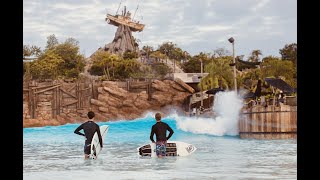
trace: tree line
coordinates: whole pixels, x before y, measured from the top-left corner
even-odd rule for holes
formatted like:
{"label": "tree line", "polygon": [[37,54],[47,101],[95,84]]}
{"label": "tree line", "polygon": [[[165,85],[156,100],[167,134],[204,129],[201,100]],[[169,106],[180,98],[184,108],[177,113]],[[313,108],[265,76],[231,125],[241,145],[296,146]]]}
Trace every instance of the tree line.
{"label": "tree line", "polygon": [[35,56],[36,60],[29,62],[24,62],[23,65],[24,77],[31,79],[57,79],[61,77],[72,78],[78,78],[80,73],[84,70],[85,64],[85,59],[84,55],[80,54],[79,49],[79,43],[76,39],[72,38],[68,38],[60,44],[54,34],[47,37],[47,44],[44,50],[36,46],[24,45],[23,48],[23,58],[26,59],[31,56]]}
{"label": "tree line", "polygon": [[[174,71],[165,63],[169,59],[175,61],[177,66],[179,66],[187,73],[200,73],[201,69],[201,60],[203,64],[204,73],[210,73],[202,79],[198,86],[203,90],[206,90],[222,86],[225,90],[234,87],[232,63],[233,59],[229,52],[223,48],[218,48],[209,53],[205,52],[201,52],[193,56],[172,42],[164,42],[156,48],[149,46],[143,46],[140,53],[127,51],[121,55],[114,54],[104,51],[98,51],[91,56],[92,64],[89,70],[89,74],[100,76],[102,80],[122,80],[128,78],[163,78],[168,74]],[[54,34],[47,37],[47,44],[44,50],[36,46],[23,45],[23,54],[24,60],[31,56],[35,56],[36,60],[29,62],[24,62],[24,76],[33,79],[43,79],[78,78],[83,71],[86,64],[84,55],[79,52],[79,42],[73,38],[67,38],[64,42],[60,43]],[[297,88],[297,43],[285,44],[279,51],[280,57],[270,56],[266,56],[261,59],[262,50],[253,50],[250,56],[244,61],[244,55],[236,55],[237,83],[237,87],[254,90],[256,82],[267,77],[281,78],[293,87]],[[146,64],[136,60],[144,56],[147,60],[151,59],[155,60],[154,63]]]}
{"label": "tree line", "polygon": [[[232,69],[233,59],[231,53],[223,48],[218,48],[212,51],[211,53],[201,52],[193,56],[191,56],[188,52],[181,49],[175,44],[171,42],[164,42],[155,50],[150,46],[145,46],[142,48],[148,57],[152,57],[160,59],[166,59],[168,58],[176,61],[176,64],[180,66],[186,73],[201,73],[201,60],[203,63],[203,73],[210,73],[200,81],[199,86],[202,90],[220,87],[226,89],[234,88],[233,73],[233,67]],[[294,88],[297,88],[297,44],[292,42],[291,44],[287,44],[279,50],[280,57],[271,56],[271,55],[261,58],[262,54],[262,50],[253,50],[248,58],[244,61],[244,55],[239,55],[235,57],[237,74],[237,87],[248,89],[254,91],[254,90],[259,79],[264,83],[264,79],[268,77],[279,78],[286,82]]]}

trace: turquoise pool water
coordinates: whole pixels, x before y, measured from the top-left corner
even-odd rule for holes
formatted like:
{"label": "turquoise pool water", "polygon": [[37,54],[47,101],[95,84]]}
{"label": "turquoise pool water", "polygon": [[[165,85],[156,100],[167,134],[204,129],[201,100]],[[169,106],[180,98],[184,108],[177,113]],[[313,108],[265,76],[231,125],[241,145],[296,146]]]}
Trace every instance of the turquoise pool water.
{"label": "turquoise pool water", "polygon": [[216,105],[215,109],[220,111],[218,118],[210,118],[181,117],[173,113],[162,120],[171,126],[175,132],[170,140],[182,141],[195,145],[198,149],[188,157],[167,157],[162,159],[138,156],[136,148],[149,142],[150,130],[155,121],[153,117],[154,113],[149,113],[143,118],[130,121],[104,122],[97,124],[102,125],[106,124],[110,126],[104,142],[104,148],[97,160],[83,160],[83,151],[84,138],[72,132],[81,124],[70,124],[59,126],[52,126],[23,129],[23,179],[40,180],[50,179],[55,180],[74,179],[78,180],[97,179],[297,179],[297,140],[266,140],[240,139],[236,131],[234,118],[223,113],[223,108]]}

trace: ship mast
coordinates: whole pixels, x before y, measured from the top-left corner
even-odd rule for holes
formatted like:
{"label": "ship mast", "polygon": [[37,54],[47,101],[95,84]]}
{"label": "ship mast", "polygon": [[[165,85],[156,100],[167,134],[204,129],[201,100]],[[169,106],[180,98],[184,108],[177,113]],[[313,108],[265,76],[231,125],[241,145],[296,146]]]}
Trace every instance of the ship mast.
{"label": "ship mast", "polygon": [[137,7],[133,16],[132,20],[134,20],[135,15],[137,10],[139,6],[139,2],[137,6]]}
{"label": "ship mast", "polygon": [[121,5],[122,1],[123,0],[121,0],[119,4],[119,6],[116,12],[116,16],[118,13],[118,11]]}
{"label": "ship mast", "polygon": [[126,6],[124,6],[124,11],[122,15],[125,16],[126,16]]}
{"label": "ship mast", "polygon": [[[119,27],[117,26],[124,25],[130,27],[130,31],[134,32],[139,31],[140,33],[143,29],[145,25],[144,24],[140,24],[139,21],[133,21],[133,18],[131,18],[131,14],[128,10],[127,12],[126,6],[123,6],[123,9],[120,14],[117,9],[117,13],[116,15],[112,15],[107,13],[107,17],[104,19],[108,22],[106,23]],[[135,16],[137,9],[138,11],[139,5],[139,4],[138,4],[134,14]],[[122,2],[121,0],[120,5]]]}

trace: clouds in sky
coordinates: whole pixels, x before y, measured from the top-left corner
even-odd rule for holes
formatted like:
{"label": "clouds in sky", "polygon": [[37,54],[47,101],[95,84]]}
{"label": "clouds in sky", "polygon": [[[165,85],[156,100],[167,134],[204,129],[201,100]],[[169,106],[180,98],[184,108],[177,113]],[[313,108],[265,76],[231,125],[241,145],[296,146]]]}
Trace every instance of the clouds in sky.
{"label": "clouds in sky", "polygon": [[182,0],[120,0],[116,1],[112,0],[27,0],[23,2],[23,44],[35,45],[45,48],[48,35],[55,34],[59,41],[62,42],[68,37],[72,37],[76,39],[80,42],[80,51],[88,57],[99,48],[109,43],[113,40],[116,30],[115,26],[110,25],[105,21],[106,13],[115,14],[121,1],[120,14],[124,5],[132,13],[131,18],[139,4],[139,7],[135,15],[134,19],[146,25],[142,32],[134,32],[133,36],[140,40],[140,49],[145,45],[149,45],[157,48],[161,43],[169,41],[175,43],[179,47],[193,55],[203,52],[213,52],[214,49],[220,48],[224,48],[231,51],[232,47],[227,39],[233,36],[235,40],[235,54],[248,57],[252,50],[258,49],[262,51],[263,56],[273,55],[280,57],[279,49],[283,48],[286,44],[297,43],[297,0],[291,0]]}

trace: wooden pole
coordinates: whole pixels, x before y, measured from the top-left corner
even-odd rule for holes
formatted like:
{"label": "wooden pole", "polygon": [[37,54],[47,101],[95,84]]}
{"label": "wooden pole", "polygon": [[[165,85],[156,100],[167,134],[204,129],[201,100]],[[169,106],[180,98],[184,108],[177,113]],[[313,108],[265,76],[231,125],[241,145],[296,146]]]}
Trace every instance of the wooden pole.
{"label": "wooden pole", "polygon": [[272,87],[273,95],[274,95],[273,98],[273,106],[272,111],[274,111],[275,107],[275,94],[274,87]]}
{"label": "wooden pole", "polygon": [[62,91],[62,87],[61,85],[60,92],[60,98],[61,96],[60,102],[61,112],[64,112],[63,106],[62,105],[64,101],[65,97],[63,95]]}
{"label": "wooden pole", "polygon": [[90,103],[91,91],[90,93],[91,90],[90,85],[92,84],[88,84],[88,90],[86,94],[86,107],[89,107],[90,106],[89,101]]}
{"label": "wooden pole", "polygon": [[57,115],[61,114],[60,113],[60,100],[61,96],[60,87],[61,86],[57,87]]}
{"label": "wooden pole", "polygon": [[146,88],[146,89],[148,96],[148,101],[149,99],[149,83]]}
{"label": "wooden pole", "polygon": [[55,88],[51,91],[53,91],[52,106],[52,118],[56,118],[56,113],[57,107],[56,109],[57,105],[56,107],[57,103],[57,94],[56,89],[58,88]]}
{"label": "wooden pole", "polygon": [[79,84],[80,83],[76,82],[77,83],[76,88],[76,101],[77,99],[76,105],[76,109],[80,108],[79,107]]}
{"label": "wooden pole", "polygon": [[129,93],[130,89],[130,80],[127,80],[127,90]]}
{"label": "wooden pole", "polygon": [[29,83],[28,87],[29,85],[28,89],[29,87],[28,96],[28,100],[29,114],[32,119],[33,117],[33,104],[32,106],[33,102],[32,100],[33,98],[33,89],[32,91],[31,87]]}
{"label": "wooden pole", "polygon": [[83,103],[82,106],[82,107],[86,107],[87,105],[87,99],[88,95],[87,97],[87,91],[91,89],[89,89],[90,87],[90,86],[89,84],[87,89],[86,87],[86,84],[84,84],[84,90],[82,91],[84,91],[82,95],[83,102],[81,103]]}
{"label": "wooden pole", "polygon": [[83,83],[80,82],[79,85],[79,100],[78,98],[79,105],[78,109],[82,108],[82,97],[83,91],[82,93],[83,87],[82,89]]}
{"label": "wooden pole", "polygon": [[77,108],[75,109],[79,109],[81,107],[80,102],[80,97],[81,99],[80,95],[81,97],[80,91],[80,87],[81,89],[80,84],[82,84],[78,82],[77,85]]}
{"label": "wooden pole", "polygon": [[37,95],[36,94],[36,89],[31,90],[33,91],[33,96],[32,100],[33,98],[32,107],[33,105],[32,110],[33,110],[32,113],[32,117],[35,118],[37,117],[36,108],[37,108],[36,99]]}
{"label": "wooden pole", "polygon": [[149,78],[148,83],[147,89],[148,97],[148,101],[152,100],[151,99],[151,82]]}
{"label": "wooden pole", "polygon": [[79,92],[80,94],[79,99],[80,103],[79,101],[80,107],[81,108],[83,108],[84,104],[83,100],[85,99],[83,98],[85,94],[85,86],[84,88],[85,84],[84,83],[80,83],[80,88]]}
{"label": "wooden pole", "polygon": [[91,84],[91,92],[92,98],[95,98],[94,93],[94,81],[92,79]]}
{"label": "wooden pole", "polygon": [[191,112],[191,106],[192,98],[192,94],[189,98],[189,103],[188,110],[189,116]]}

